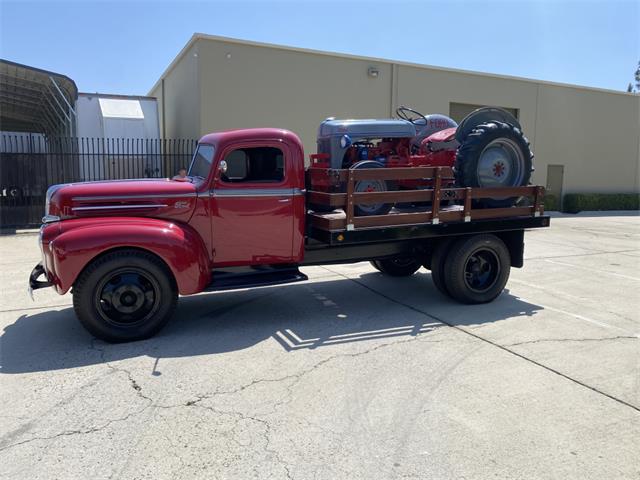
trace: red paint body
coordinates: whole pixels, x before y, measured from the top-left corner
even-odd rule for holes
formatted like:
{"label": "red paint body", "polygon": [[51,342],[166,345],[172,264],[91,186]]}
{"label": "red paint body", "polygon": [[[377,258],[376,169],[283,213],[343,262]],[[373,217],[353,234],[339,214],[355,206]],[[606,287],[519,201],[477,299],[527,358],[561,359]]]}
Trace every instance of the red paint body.
{"label": "red paint body", "polygon": [[[92,260],[109,251],[121,248],[137,248],[149,251],[161,258],[171,270],[175,278],[180,294],[192,294],[203,290],[211,281],[211,272],[214,267],[288,263],[299,263],[303,258],[306,208],[304,194],[304,152],[299,138],[291,132],[279,129],[254,129],[223,132],[204,136],[200,143],[214,145],[215,155],[209,177],[200,183],[159,180],[141,180],[94,182],[54,186],[50,190],[46,215],[60,216],[62,221],[43,225],[41,232],[41,246],[43,253],[43,264],[48,277],[60,294],[67,293],[80,273]],[[282,182],[267,185],[272,189],[296,189],[301,194],[252,198],[251,193],[265,188],[263,183],[242,183],[241,187],[221,182],[217,165],[233,149],[252,146],[273,146],[283,150],[285,178]],[[225,196],[230,190],[246,190],[246,196]]]}
{"label": "red paint body", "polygon": [[[151,252],[163,260],[174,275],[180,294],[190,294],[200,292],[212,281],[211,272],[215,267],[269,264],[297,264],[303,262],[306,212],[305,197],[304,153],[300,138],[288,130],[263,128],[222,132],[204,136],[199,143],[214,146],[213,164],[206,179],[194,183],[165,180],[141,180],[94,182],[53,186],[48,194],[46,215],[59,216],[62,221],[46,224],[41,229],[41,243],[44,269],[60,295],[67,292],[85,267],[98,256],[115,249],[138,248]],[[248,147],[278,147],[284,154],[284,178],[281,182],[233,184],[221,181],[219,163],[232,150]],[[452,165],[456,150],[443,149],[432,151],[429,140],[447,143],[454,133],[444,130],[425,140],[418,154],[412,155],[401,149],[389,158],[389,166],[432,165]],[[390,145],[383,145],[379,148],[397,148]]]}

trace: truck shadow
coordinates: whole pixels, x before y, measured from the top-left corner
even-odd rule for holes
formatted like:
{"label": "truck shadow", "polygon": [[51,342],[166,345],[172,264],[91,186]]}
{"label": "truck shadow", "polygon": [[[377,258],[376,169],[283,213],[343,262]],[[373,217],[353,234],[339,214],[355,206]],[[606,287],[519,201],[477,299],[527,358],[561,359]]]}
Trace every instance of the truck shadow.
{"label": "truck shadow", "polygon": [[526,302],[510,294],[508,290],[492,303],[483,305],[461,305],[445,297],[436,290],[428,273],[420,273],[408,278],[394,279],[375,273],[366,273],[352,279],[345,278],[326,280],[317,277],[310,282],[280,287],[204,294],[181,298],[173,319],[162,332],[152,339],[133,343],[112,345],[93,338],[77,321],[72,308],[21,316],[12,324],[6,327],[0,339],[0,374],[48,371],[87,366],[143,356],[154,358],[168,358],[218,354],[243,350],[270,339],[287,352],[323,348],[348,343],[420,335],[448,325],[463,326],[481,325],[507,319],[531,316],[544,307]]}

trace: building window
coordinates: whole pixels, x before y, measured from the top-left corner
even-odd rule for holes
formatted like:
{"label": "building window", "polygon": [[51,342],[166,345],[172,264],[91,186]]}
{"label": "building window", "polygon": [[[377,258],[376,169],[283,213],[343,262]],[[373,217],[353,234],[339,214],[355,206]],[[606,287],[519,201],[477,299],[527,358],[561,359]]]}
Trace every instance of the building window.
{"label": "building window", "polygon": [[[450,107],[449,116],[458,123],[459,123],[470,113],[479,108],[482,108],[488,106],[492,106],[497,107],[494,105],[487,105],[471,104],[457,103],[451,102]],[[508,112],[512,115],[517,119],[519,119],[519,109],[515,108],[505,107],[501,106],[497,106]]]}
{"label": "building window", "polygon": [[235,150],[226,155],[224,160],[227,162],[227,171],[220,177],[224,182],[233,183],[249,182],[254,183],[276,183],[284,180],[284,156],[280,149],[272,147],[257,147],[255,148],[244,148]]}

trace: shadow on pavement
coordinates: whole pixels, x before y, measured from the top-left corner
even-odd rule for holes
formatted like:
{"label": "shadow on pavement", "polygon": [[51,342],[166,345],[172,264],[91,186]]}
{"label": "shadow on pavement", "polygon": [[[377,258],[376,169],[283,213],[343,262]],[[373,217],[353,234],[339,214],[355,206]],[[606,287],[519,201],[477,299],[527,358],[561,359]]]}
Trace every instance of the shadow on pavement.
{"label": "shadow on pavement", "polygon": [[413,336],[444,326],[438,319],[453,325],[477,325],[520,316],[531,316],[544,307],[525,302],[505,292],[491,304],[469,306],[459,304],[445,297],[436,290],[428,273],[420,273],[408,278],[389,278],[377,273],[368,273],[354,279],[360,286],[347,279],[320,280],[282,287],[205,294],[181,298],[173,320],[155,337],[145,341],[113,345],[95,339],[77,322],[72,308],[21,316],[12,324],[6,327],[0,339],[0,374],[48,371],[80,367],[142,356],[165,358],[218,354],[246,349],[273,337],[287,352],[382,338]]}

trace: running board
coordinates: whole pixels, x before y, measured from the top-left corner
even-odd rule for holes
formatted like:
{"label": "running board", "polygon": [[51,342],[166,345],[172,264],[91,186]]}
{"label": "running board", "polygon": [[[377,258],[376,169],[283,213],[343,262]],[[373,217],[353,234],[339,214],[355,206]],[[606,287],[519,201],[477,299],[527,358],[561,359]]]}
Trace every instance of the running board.
{"label": "running board", "polygon": [[296,268],[276,268],[267,266],[263,267],[259,267],[237,269],[233,268],[216,270],[212,272],[212,281],[204,291],[217,291],[250,288],[284,284],[298,282],[308,280],[308,277]]}

